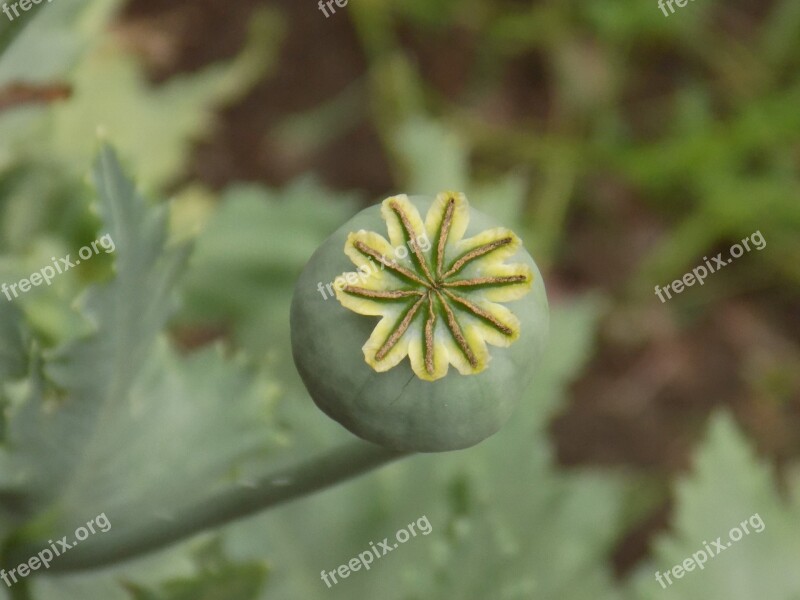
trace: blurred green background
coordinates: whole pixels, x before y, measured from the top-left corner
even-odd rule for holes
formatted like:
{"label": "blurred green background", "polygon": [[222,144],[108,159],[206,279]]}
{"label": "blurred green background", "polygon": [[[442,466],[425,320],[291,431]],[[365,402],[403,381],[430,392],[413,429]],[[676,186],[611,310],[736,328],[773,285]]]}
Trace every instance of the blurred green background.
{"label": "blurred green background", "polygon": [[[3,408],[0,466],[0,558],[31,541],[60,537],[104,511],[117,538],[156,518],[177,519],[215,492],[333,447],[351,437],[312,406],[291,364],[287,317],[293,282],[317,245],[360,208],[395,193],[432,194],[448,188],[463,190],[475,206],[517,231],[543,270],[553,313],[550,348],[526,400],[509,426],[477,448],[440,455],[415,456],[349,483],[113,568],[74,574],[47,573],[1,592],[14,599],[121,600],[374,598],[422,600],[742,599],[799,600],[800,591],[800,4],[793,0],[697,0],[666,18],[654,1],[352,0],[327,18],[312,0],[271,2],[207,0],[55,0],[9,21],[0,13],[0,282],[15,282],[111,230],[119,248],[10,303],[0,295],[0,398]],[[328,590],[320,576],[425,514],[434,530]],[[758,512],[767,526],[664,590],[653,578]],[[767,243],[662,304],[653,292],[758,230]],[[100,160],[90,178],[100,139],[117,148],[126,176]],[[134,202],[126,192],[125,177],[150,201]]]}

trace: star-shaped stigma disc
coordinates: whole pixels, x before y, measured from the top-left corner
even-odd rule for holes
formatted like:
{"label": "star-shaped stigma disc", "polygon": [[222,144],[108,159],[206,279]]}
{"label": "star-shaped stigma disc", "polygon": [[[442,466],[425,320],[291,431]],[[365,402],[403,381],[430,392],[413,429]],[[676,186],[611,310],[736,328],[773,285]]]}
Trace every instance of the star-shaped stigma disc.
{"label": "star-shaped stigma disc", "polygon": [[466,197],[460,193],[442,193],[437,196],[423,222],[418,210],[405,194],[389,198],[382,203],[381,214],[388,227],[389,241],[378,233],[362,230],[349,234],[344,249],[359,271],[345,273],[336,279],[336,297],[343,306],[359,314],[382,317],[363,348],[366,362],[379,373],[398,365],[408,354],[414,374],[422,379],[432,381],[446,376],[450,363],[464,376],[484,371],[490,358],[486,343],[505,348],[518,338],[521,324],[512,312],[500,303],[519,299],[530,291],[533,280],[532,270],[526,264],[504,264],[520,247],[521,241],[512,231],[500,227],[487,230],[471,238],[463,239],[469,223],[470,209]]}

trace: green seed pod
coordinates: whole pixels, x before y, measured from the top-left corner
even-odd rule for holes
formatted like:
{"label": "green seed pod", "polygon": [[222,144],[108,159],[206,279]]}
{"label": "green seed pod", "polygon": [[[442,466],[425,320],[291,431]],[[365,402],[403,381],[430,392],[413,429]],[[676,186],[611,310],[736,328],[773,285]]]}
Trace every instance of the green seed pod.
{"label": "green seed pod", "polygon": [[291,313],[292,346],[295,363],[312,398],[324,412],[361,438],[397,450],[425,452],[453,450],[472,446],[498,431],[509,417],[528,386],[544,347],[548,324],[548,308],[544,284],[538,268],[513,231],[497,226],[489,217],[471,208],[462,193],[441,193],[435,199],[397,196],[361,211],[320,246],[306,266],[295,288]]}

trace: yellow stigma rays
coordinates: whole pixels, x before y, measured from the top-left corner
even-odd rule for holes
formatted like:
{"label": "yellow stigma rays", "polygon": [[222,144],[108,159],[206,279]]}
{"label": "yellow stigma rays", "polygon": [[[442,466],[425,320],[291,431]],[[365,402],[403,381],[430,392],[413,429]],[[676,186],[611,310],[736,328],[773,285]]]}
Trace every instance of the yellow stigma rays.
{"label": "yellow stigma rays", "polygon": [[[363,347],[366,362],[376,371],[385,372],[409,357],[413,372],[422,379],[432,381],[445,377],[451,364],[463,375],[478,374],[486,368],[490,358],[487,345],[508,346],[519,337],[520,321],[501,303],[519,299],[529,292],[533,282],[532,270],[525,264],[505,264],[505,260],[513,256],[521,245],[519,238],[507,228],[492,228],[470,238],[464,238],[469,222],[469,204],[464,194],[448,192],[438,195],[423,221],[417,209],[405,194],[388,198],[382,203],[381,214],[388,228],[389,240],[379,234],[362,230],[349,234],[344,251],[359,269],[359,273],[345,273],[340,278],[349,281],[360,274],[361,286],[346,285],[336,288],[336,297],[344,307],[359,314],[382,317]],[[424,239],[433,241],[425,247],[419,241]],[[382,269],[369,268],[377,262]],[[366,268],[370,275],[362,276]]]}
{"label": "yellow stigma rays", "polygon": [[396,201],[390,201],[389,205],[393,212],[400,218],[404,231],[408,238],[408,242],[416,260],[416,265],[422,270],[429,283],[434,284],[435,280],[431,274],[426,261],[419,246],[419,237],[409,221],[408,217]]}

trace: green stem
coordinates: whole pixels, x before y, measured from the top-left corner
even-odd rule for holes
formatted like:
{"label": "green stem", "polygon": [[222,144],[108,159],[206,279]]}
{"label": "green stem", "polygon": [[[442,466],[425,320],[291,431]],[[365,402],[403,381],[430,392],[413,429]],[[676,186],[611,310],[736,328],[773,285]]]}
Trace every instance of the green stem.
{"label": "green stem", "polygon": [[[178,517],[172,520],[152,518],[127,529],[94,536],[90,542],[86,542],[64,553],[53,561],[47,573],[72,572],[97,568],[140,556],[151,551],[158,550],[207,530],[221,526],[337,484],[408,455],[358,440],[292,467],[272,473],[256,481],[237,485],[182,511]],[[34,555],[47,544],[28,544],[14,550],[7,564],[17,564]]]}

